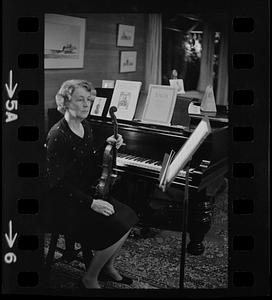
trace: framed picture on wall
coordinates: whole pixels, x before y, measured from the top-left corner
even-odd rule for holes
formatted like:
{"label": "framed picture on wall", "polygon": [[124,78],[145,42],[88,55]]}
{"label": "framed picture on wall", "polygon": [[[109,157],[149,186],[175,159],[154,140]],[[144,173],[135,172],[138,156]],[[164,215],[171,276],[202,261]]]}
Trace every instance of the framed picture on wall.
{"label": "framed picture on wall", "polygon": [[118,31],[117,42],[117,46],[129,47],[133,47],[134,45],[134,40],[135,26],[126,25],[122,24],[118,24]]}
{"label": "framed picture on wall", "polygon": [[44,69],[83,68],[84,55],[85,39],[85,32],[86,20],[82,18],[67,16],[55,14],[45,14],[44,55]]}
{"label": "framed picture on wall", "polygon": [[136,70],[137,55],[137,51],[121,51],[120,56],[120,73],[131,72],[135,72]]}

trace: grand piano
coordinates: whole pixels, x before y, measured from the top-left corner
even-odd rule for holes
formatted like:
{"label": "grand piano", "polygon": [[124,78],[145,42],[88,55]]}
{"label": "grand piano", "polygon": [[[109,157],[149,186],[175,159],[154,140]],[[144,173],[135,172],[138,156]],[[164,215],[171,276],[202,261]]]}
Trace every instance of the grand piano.
{"label": "grand piano", "polygon": [[[185,181],[185,172],[181,170],[169,189],[165,194],[159,188],[159,176],[164,155],[172,150],[176,152],[181,148],[201,119],[201,116],[195,116],[191,115],[189,127],[177,126],[166,126],[150,124],[145,124],[136,120],[132,121],[118,120],[118,131],[123,137],[125,145],[118,150],[117,161],[115,171],[118,177],[112,191],[116,197],[134,208],[140,218],[143,232],[147,232],[150,226],[168,229],[182,230],[182,212]],[[201,255],[204,250],[203,240],[211,225],[214,196],[209,190],[215,184],[226,175],[228,170],[227,148],[228,136],[228,126],[227,119],[222,117],[222,115],[213,116],[210,120],[212,131],[194,155],[190,164],[189,179],[189,197],[188,230],[190,240],[187,247],[188,252],[195,255]],[[87,117],[91,124],[95,138],[95,147],[99,147],[107,137],[113,134],[113,128],[111,120],[104,113],[104,117],[91,116]],[[54,122],[52,122],[52,116],[58,112],[50,110],[49,115],[50,126],[59,118],[54,117]],[[105,96],[102,90],[98,89],[98,96]],[[104,108],[107,112],[110,103]]]}

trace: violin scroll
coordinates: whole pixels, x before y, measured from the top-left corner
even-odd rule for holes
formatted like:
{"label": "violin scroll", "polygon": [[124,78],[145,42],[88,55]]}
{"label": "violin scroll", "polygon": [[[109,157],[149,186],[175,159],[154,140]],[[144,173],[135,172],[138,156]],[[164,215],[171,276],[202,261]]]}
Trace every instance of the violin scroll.
{"label": "violin scroll", "polygon": [[109,114],[110,114],[112,118],[113,114],[115,117],[114,113],[118,110],[117,109],[115,106],[111,106],[109,110]]}
{"label": "violin scroll", "polygon": [[114,113],[118,110],[117,109],[115,106],[112,106],[111,108],[110,106],[109,113],[110,114],[113,125],[114,131],[114,135],[115,139],[117,139],[118,127],[118,125],[116,117]]}

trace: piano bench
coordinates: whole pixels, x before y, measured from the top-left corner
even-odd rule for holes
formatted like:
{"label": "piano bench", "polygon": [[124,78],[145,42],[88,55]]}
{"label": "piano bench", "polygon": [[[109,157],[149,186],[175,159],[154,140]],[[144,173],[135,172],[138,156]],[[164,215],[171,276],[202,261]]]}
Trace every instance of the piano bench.
{"label": "piano bench", "polygon": [[[51,268],[55,263],[63,261],[69,263],[75,260],[82,262],[87,270],[93,256],[92,252],[87,244],[82,241],[78,241],[75,237],[70,236],[66,234],[65,235],[61,232],[50,232],[51,236],[49,243],[48,250],[45,260],[44,272],[44,276],[45,284],[49,284],[49,279]],[[70,244],[73,245],[73,249],[68,249],[65,242],[65,249],[58,247],[58,242],[61,234],[64,236],[64,241],[66,238],[66,243],[69,239]],[[59,258],[55,259],[56,250],[63,255]],[[74,249],[75,242],[79,242],[81,247],[78,249]],[[82,257],[77,256],[82,251]]]}

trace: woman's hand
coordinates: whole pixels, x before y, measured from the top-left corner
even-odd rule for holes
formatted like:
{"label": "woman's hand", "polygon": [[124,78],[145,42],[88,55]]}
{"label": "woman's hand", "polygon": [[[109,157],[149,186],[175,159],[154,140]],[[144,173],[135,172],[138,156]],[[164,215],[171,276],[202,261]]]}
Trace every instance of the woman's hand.
{"label": "woman's hand", "polygon": [[113,205],[106,201],[99,199],[93,199],[93,201],[91,207],[93,210],[106,216],[109,216],[115,213]]}
{"label": "woman's hand", "polygon": [[121,135],[119,133],[117,136],[117,141],[114,137],[114,135],[111,136],[107,138],[106,142],[111,145],[115,145],[116,143],[116,148],[118,149],[122,146],[123,142],[123,139]]}

